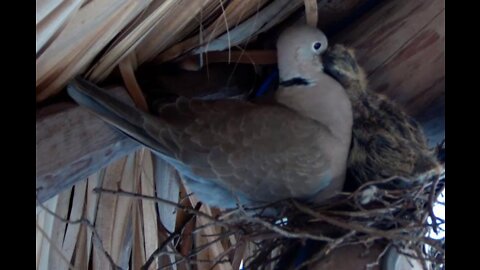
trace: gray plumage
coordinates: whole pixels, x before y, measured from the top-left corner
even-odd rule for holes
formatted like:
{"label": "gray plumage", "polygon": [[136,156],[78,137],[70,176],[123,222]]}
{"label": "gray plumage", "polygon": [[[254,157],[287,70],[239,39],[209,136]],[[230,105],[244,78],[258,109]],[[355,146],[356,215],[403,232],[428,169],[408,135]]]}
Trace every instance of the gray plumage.
{"label": "gray plumage", "polygon": [[[145,113],[116,99],[107,92],[84,80],[76,79],[68,86],[68,92],[78,103],[91,109],[105,120],[144,145],[176,168],[184,177],[187,186],[202,201],[210,205],[225,208],[235,207],[237,202],[251,206],[289,198],[298,198],[322,202],[341,190],[345,177],[345,170],[351,136],[352,115],[349,100],[340,84],[323,73],[320,57],[326,46],[326,39],[322,32],[313,28],[303,26],[287,30],[280,38],[278,44],[279,65],[281,80],[288,80],[291,73],[308,81],[308,85],[297,85],[280,88],[276,97],[278,104],[259,104],[236,100],[201,101],[179,98],[176,103],[163,106],[157,116]],[[325,47],[316,51],[311,45],[319,40]],[[287,68],[293,72],[281,72]]]}

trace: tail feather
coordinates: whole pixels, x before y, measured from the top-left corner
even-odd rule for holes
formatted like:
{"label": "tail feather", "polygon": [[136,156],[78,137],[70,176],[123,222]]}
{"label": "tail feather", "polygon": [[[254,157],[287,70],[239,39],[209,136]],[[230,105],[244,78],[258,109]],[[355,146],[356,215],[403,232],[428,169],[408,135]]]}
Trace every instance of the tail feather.
{"label": "tail feather", "polygon": [[[149,148],[158,154],[169,156],[171,157],[173,154],[171,147],[165,144],[160,143],[161,138],[154,138],[151,134],[161,134],[157,132],[151,132],[145,127],[150,125],[146,125],[145,121],[151,120],[152,116],[143,112],[138,109],[123,102],[106,91],[83,79],[76,77],[67,87],[67,92],[77,103],[91,110],[104,120],[121,131],[128,136],[143,145]],[[161,121],[159,118],[154,121]]]}

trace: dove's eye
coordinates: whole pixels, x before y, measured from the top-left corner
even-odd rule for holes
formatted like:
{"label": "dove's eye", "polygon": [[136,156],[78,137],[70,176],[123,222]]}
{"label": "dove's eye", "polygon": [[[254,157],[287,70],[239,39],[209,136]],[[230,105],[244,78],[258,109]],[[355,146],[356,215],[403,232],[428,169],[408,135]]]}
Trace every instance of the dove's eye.
{"label": "dove's eye", "polygon": [[312,46],[312,47],[314,51],[314,52],[318,52],[322,46],[322,43],[317,41],[318,42],[314,42]]}

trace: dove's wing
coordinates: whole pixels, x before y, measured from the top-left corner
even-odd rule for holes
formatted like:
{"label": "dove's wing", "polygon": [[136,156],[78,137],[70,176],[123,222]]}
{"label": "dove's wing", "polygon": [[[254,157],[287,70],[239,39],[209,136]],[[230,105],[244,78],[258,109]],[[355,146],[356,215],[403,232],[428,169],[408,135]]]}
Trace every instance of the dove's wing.
{"label": "dove's wing", "polygon": [[165,106],[160,110],[160,117],[156,117],[138,110],[117,100],[106,92],[85,81],[77,80],[69,86],[69,94],[79,103],[88,107],[128,135],[159,154],[178,169],[181,173],[197,182],[214,183],[223,188],[242,195],[255,202],[270,202],[290,197],[305,198],[311,196],[328,185],[331,180],[329,153],[332,138],[327,128],[318,122],[301,116],[288,108],[278,105],[258,105],[248,102],[231,100],[209,101],[179,99],[176,103]]}

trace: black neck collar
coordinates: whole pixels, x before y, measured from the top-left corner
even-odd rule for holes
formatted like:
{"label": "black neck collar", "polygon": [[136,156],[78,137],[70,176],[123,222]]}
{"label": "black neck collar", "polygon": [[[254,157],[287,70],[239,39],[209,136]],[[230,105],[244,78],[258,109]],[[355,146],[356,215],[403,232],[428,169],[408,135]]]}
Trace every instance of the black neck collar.
{"label": "black neck collar", "polygon": [[289,87],[287,86],[305,85],[309,85],[310,83],[305,79],[301,77],[295,77],[285,81],[281,81],[280,84],[282,86]]}

